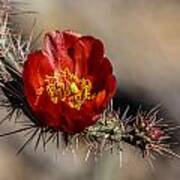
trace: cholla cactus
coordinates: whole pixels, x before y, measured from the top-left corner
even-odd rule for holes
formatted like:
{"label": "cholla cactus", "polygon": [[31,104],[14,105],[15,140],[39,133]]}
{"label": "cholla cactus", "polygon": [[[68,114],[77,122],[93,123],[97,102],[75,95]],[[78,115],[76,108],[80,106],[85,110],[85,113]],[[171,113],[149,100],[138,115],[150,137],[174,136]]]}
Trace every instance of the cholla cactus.
{"label": "cholla cactus", "polygon": [[[103,112],[98,114],[96,123],[89,124],[76,132],[74,131],[74,127],[69,129],[69,126],[63,125],[63,127],[57,127],[48,120],[44,125],[36,113],[24,92],[23,72],[25,63],[27,59],[27,55],[31,53],[30,48],[32,35],[26,40],[23,35],[18,33],[18,30],[14,29],[9,18],[14,11],[13,4],[8,1],[1,1],[0,16],[0,77],[0,84],[3,94],[0,100],[1,106],[10,110],[6,117],[1,120],[1,123],[11,118],[16,113],[16,122],[21,124],[22,128],[0,135],[0,137],[28,131],[30,134],[28,139],[18,152],[19,154],[29,142],[30,143],[35,138],[35,149],[37,149],[41,141],[44,148],[51,141],[56,141],[57,147],[59,147],[60,134],[64,139],[66,148],[73,148],[77,147],[79,143],[86,145],[88,149],[85,159],[87,161],[92,154],[96,158],[104,152],[109,150],[113,152],[115,151],[121,153],[122,149],[121,145],[122,141],[138,148],[142,151],[142,155],[149,158],[153,157],[155,153],[159,155],[168,154],[179,158],[179,155],[175,154],[171,149],[169,141],[170,137],[168,132],[175,128],[170,128],[168,124],[164,124],[164,120],[157,117],[158,109],[154,108],[148,111],[139,110],[135,116],[127,116],[129,107],[126,109],[124,113],[119,111],[117,112],[113,109],[112,100],[107,108],[105,108]],[[53,56],[57,56],[56,51],[58,47],[52,43],[57,42],[52,32],[48,37],[46,50]],[[70,87],[71,93],[75,93],[79,91],[78,87],[74,84]],[[22,114],[28,117],[28,120],[21,122],[19,119]],[[79,35],[69,34],[69,38],[79,38]],[[105,68],[109,69],[109,61],[106,60]],[[76,106],[78,110],[84,100]],[[93,95],[91,98],[88,94],[88,101],[96,95]],[[72,101],[68,101],[72,107],[74,105]],[[86,87],[84,92],[89,93],[89,91]],[[100,46],[99,40],[97,47]],[[99,56],[98,52],[95,56]],[[71,78],[67,80],[70,82]],[[67,97],[62,100],[65,101]],[[42,91],[38,94],[41,95]],[[63,80],[59,78],[58,80]]]}

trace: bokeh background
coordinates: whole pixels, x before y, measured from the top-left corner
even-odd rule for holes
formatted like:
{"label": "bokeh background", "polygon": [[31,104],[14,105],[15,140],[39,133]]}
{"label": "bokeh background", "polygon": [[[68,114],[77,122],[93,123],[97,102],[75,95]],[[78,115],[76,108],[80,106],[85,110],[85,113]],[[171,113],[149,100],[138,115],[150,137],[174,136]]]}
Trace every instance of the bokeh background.
{"label": "bokeh background", "polygon": [[[59,30],[70,29],[77,31],[83,34],[89,34],[97,36],[105,42],[106,54],[111,58],[118,81],[119,85],[118,92],[115,99],[115,107],[120,106],[124,108],[129,104],[132,112],[136,110],[140,104],[144,107],[148,108],[159,103],[162,105],[161,116],[172,122],[180,123],[180,79],[180,0],[158,0],[154,1],[146,0],[80,0],[20,0],[25,3],[20,5],[21,10],[29,10],[36,11],[37,14],[20,15],[15,20],[18,26],[24,34],[28,35],[36,18],[36,24],[34,28],[34,38],[42,31],[42,35],[33,47],[39,47],[44,33],[50,30],[59,29]],[[117,155],[111,156],[107,155],[97,164],[92,166],[74,161],[71,156],[62,156],[53,146],[45,152],[39,151],[34,154],[32,146],[28,146],[19,156],[15,156],[15,152],[25,139],[20,135],[9,138],[0,139],[0,180],[25,180],[23,179],[32,180],[40,179],[47,180],[77,180],[121,180],[146,180],[157,179],[174,180],[179,179],[179,161],[173,159],[163,160],[156,160],[154,163],[154,169],[150,168],[147,162],[143,160],[139,151],[131,146],[124,145],[122,168],[118,166],[119,161]],[[11,123],[1,128],[4,131],[14,128],[14,124]],[[176,133],[177,139],[180,134]],[[178,153],[180,146],[176,149]],[[4,111],[1,113],[3,118]]]}

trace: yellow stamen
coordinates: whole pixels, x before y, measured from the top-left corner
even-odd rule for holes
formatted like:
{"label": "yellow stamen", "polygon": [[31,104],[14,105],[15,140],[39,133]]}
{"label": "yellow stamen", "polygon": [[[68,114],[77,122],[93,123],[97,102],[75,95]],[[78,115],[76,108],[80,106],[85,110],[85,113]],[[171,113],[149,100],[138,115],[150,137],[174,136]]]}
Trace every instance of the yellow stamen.
{"label": "yellow stamen", "polygon": [[56,104],[60,101],[62,101],[66,103],[71,107],[77,109],[78,111],[86,100],[90,100],[95,97],[91,93],[92,85],[90,80],[89,79],[81,78],[73,74],[67,69],[64,70],[59,72],[54,72],[54,74],[50,75],[46,75],[44,81],[44,85],[43,89],[46,91],[50,98],[53,103]]}

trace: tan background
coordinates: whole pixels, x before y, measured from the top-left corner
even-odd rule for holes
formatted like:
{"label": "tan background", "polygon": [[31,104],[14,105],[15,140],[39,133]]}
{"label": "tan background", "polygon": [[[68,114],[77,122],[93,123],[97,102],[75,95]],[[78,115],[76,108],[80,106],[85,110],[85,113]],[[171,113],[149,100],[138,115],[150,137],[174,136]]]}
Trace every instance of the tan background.
{"label": "tan background", "polygon": [[[165,117],[171,117],[173,121],[179,121],[180,113],[180,82],[179,78],[180,74],[180,0],[97,0],[33,0],[29,1],[25,0],[23,1],[29,4],[21,7],[39,12],[36,16],[37,21],[35,29],[35,34],[54,29],[72,29],[81,33],[95,35],[104,40],[106,47],[106,53],[112,60],[119,84],[119,93],[126,94],[142,103],[149,104],[143,98],[147,97],[147,101],[163,104]],[[16,137],[2,139],[0,142],[0,180],[10,180],[39,179],[48,180],[56,179],[69,180],[69,179],[116,180],[121,179],[134,180],[160,179],[171,180],[179,179],[179,162],[170,161],[162,164],[156,161],[154,170],[150,169],[145,161],[142,160],[138,151],[128,146],[124,149],[123,167],[119,169],[117,158],[106,158],[93,168],[85,168],[84,165],[77,165],[72,163],[72,158],[68,159],[58,155],[58,160],[56,161],[54,150],[43,153],[32,153],[33,148],[29,147],[19,156],[14,155],[16,151],[24,139],[21,135]],[[28,32],[33,23],[34,15],[24,15],[21,20],[23,30]],[[14,128],[13,121],[8,128]],[[118,94],[122,99],[124,95]],[[1,129],[5,131],[6,126]]]}

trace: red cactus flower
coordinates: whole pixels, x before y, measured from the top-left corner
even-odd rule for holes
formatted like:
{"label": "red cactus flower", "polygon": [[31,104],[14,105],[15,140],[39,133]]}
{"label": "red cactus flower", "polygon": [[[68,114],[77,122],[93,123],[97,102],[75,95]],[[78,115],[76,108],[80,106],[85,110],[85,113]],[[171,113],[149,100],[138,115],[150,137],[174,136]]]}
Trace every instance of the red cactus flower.
{"label": "red cactus flower", "polygon": [[50,127],[56,130],[73,133],[82,131],[86,127],[93,124],[97,121],[97,118],[106,106],[115,93],[116,89],[116,81],[115,77],[112,73],[112,67],[110,62],[104,54],[104,48],[101,41],[91,36],[82,36],[71,31],[64,31],[62,32],[56,31],[45,34],[43,49],[39,51],[29,54],[24,66],[23,76],[24,88],[24,92],[28,102],[36,116],[38,117],[39,123],[43,126]]}

